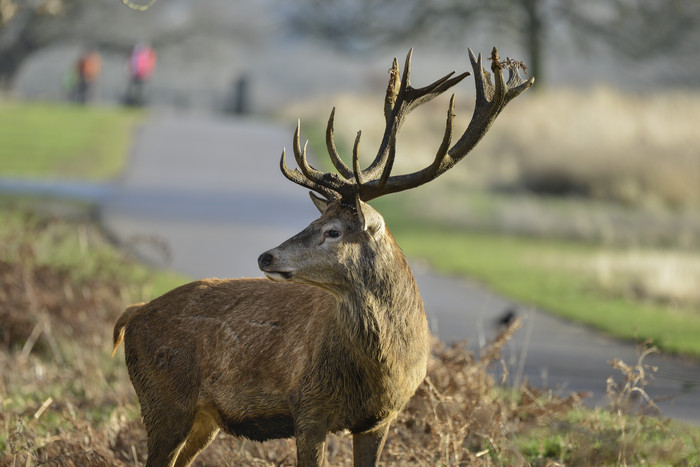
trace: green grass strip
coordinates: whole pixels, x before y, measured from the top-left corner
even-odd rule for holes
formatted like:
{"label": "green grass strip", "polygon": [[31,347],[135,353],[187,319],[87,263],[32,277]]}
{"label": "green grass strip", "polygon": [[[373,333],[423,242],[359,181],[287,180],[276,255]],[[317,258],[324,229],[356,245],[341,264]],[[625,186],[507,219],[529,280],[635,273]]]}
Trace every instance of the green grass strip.
{"label": "green grass strip", "polygon": [[0,175],[13,177],[72,178],[95,180],[105,180],[116,176],[123,170],[129,150],[133,126],[142,118],[142,113],[134,110],[93,106],[80,106],[57,103],[33,103],[14,101],[0,101]]}

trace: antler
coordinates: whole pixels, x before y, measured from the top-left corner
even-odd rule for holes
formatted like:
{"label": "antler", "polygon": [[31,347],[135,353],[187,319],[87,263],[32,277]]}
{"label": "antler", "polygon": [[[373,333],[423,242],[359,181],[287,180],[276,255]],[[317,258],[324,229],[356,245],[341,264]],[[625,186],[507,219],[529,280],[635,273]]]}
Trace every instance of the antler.
{"label": "antler", "polygon": [[[285,152],[282,153],[281,170],[288,179],[319,193],[329,200],[340,198],[347,204],[354,204],[357,197],[365,202],[383,195],[402,191],[422,185],[434,179],[455,165],[479,142],[505,105],[535,83],[533,77],[524,82],[517,69],[526,67],[522,63],[511,59],[501,62],[494,46],[490,59],[496,85],[491,82],[491,75],[483,69],[481,53],[477,59],[469,48],[469,57],[474,72],[476,89],[476,104],[472,118],[466,130],[454,145],[450,147],[453,129],[454,94],[450,99],[444,136],[433,163],[424,169],[409,174],[391,176],[395,155],[397,135],[406,117],[411,110],[441,94],[468,76],[468,72],[452,77],[454,71],[424,88],[414,89],[410,84],[410,71],[412,48],[407,55],[403,74],[400,81],[398,63],[394,58],[385,100],[385,131],[377,154],[371,165],[362,171],[359,167],[359,144],[361,133],[357,134],[353,148],[353,167],[348,167],[342,160],[335,146],[333,128],[335,109],[331,112],[326,131],[326,142],[331,161],[339,174],[318,171],[309,165],[306,158],[306,146],[301,150],[299,139],[299,123],[295,132],[293,149],[296,161],[300,169],[289,170],[285,162]],[[510,70],[507,83],[503,76],[503,68]]]}

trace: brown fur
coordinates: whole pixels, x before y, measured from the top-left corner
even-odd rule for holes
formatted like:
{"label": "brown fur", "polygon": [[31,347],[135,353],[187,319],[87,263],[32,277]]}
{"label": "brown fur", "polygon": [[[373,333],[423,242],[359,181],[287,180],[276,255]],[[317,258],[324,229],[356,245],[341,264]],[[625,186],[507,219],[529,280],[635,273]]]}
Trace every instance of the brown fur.
{"label": "brown fur", "polygon": [[[412,395],[426,373],[429,335],[424,310],[411,270],[378,213],[364,204],[361,217],[355,210],[334,202],[325,209],[323,216],[298,235],[268,253],[270,261],[260,267],[279,282],[262,279],[219,280],[209,279],[185,284],[146,304],[130,306],[114,326],[115,350],[123,338],[129,374],[140,401],[148,436],[148,465],[188,465],[222,428],[227,433],[259,440],[296,436],[299,465],[321,465],[326,434],[347,429],[354,434],[354,449],[356,465],[373,465],[379,457],[389,424]],[[341,239],[326,238],[328,227],[342,232]],[[290,274],[289,280],[281,280],[280,270]]]}

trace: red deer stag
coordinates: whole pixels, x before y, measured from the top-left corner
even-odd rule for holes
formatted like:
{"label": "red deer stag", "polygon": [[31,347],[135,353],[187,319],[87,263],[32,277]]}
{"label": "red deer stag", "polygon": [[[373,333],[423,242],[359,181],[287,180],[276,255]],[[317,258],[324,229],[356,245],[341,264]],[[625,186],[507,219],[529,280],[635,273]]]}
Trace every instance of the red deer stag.
{"label": "red deer stag", "polygon": [[[398,132],[408,112],[442,93],[469,75],[452,73],[421,89],[412,88],[409,82],[411,51],[400,79],[396,59],[392,67],[385,102],[386,128],[378,153],[369,167],[361,171],[358,160],[359,132],[353,148],[352,168],[343,163],[334,144],[332,111],[325,134],[330,157],[339,174],[320,172],[307,163],[306,149],[301,149],[297,125],[293,147],[298,169],[289,169],[282,152],[281,169],[286,178],[323,196],[311,195],[322,216],[278,247],[259,255],[259,267],[269,279],[203,280],[181,286],[148,303],[128,307],[114,327],[114,350],[124,340],[127,369],[139,399],[148,437],[148,466],[187,466],[220,430],[257,441],[295,436],[299,466],[322,465],[326,434],[348,429],[353,436],[354,465],[376,465],[391,422],[403,408],[425,376],[429,350],[429,332],[423,304],[411,270],[380,214],[366,203],[374,198],[423,185],[450,169],[476,145],[508,102],[531,86],[535,79],[521,80],[515,61],[500,62],[495,47],[491,55],[492,76],[482,68],[482,59],[468,51],[476,82],[476,108],[464,134],[451,147],[454,95],[448,108],[445,134],[434,161],[424,169],[405,175],[391,175]],[[507,84],[503,69],[511,71]]]}

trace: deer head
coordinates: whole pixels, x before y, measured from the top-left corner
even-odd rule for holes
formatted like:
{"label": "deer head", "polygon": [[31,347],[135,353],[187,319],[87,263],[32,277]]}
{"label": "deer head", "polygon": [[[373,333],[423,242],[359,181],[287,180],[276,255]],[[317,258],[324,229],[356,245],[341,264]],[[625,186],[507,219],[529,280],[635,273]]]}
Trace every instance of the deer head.
{"label": "deer head", "polygon": [[[417,187],[436,178],[451,168],[474,148],[506,105],[534,83],[534,77],[524,81],[518,72],[523,63],[508,59],[501,61],[494,46],[490,58],[493,77],[483,67],[481,53],[477,58],[469,48],[469,57],[474,74],[476,87],[476,104],[469,126],[453,145],[454,93],[450,99],[443,138],[432,163],[424,169],[404,175],[392,175],[398,134],[405,119],[412,110],[438,96],[468,76],[468,72],[455,76],[453,72],[422,88],[413,88],[410,83],[410,73],[412,50],[407,54],[403,74],[399,79],[398,61],[394,60],[386,93],[384,111],[386,126],[379,149],[372,163],[365,169],[359,168],[359,147],[361,132],[357,133],[353,148],[352,168],[344,163],[337,150],[334,139],[334,123],[335,109],[331,112],[326,131],[327,150],[337,173],[320,171],[310,165],[307,159],[307,144],[302,148],[300,142],[300,123],[296,128],[293,141],[293,150],[298,169],[290,169],[286,163],[284,150],[281,158],[280,167],[284,176],[295,183],[310,189],[312,199],[323,215],[297,235],[259,257],[259,267],[271,279],[313,283],[320,286],[350,282],[348,277],[342,277],[343,269],[328,267],[328,254],[334,255],[338,263],[353,261],[362,253],[363,245],[380,242],[385,231],[383,218],[366,203],[375,198]],[[504,68],[510,72],[507,83],[503,74]]]}
{"label": "deer head", "polygon": [[368,252],[387,250],[383,247],[385,226],[382,216],[369,205],[358,200],[353,206],[345,206],[339,199],[330,201],[312,195],[312,199],[322,215],[305,229],[276,248],[260,256],[259,265],[269,278],[275,280],[291,280],[297,282],[315,284],[331,290],[344,289],[346,284],[354,284],[351,275],[358,270],[359,262],[368,256]]}

